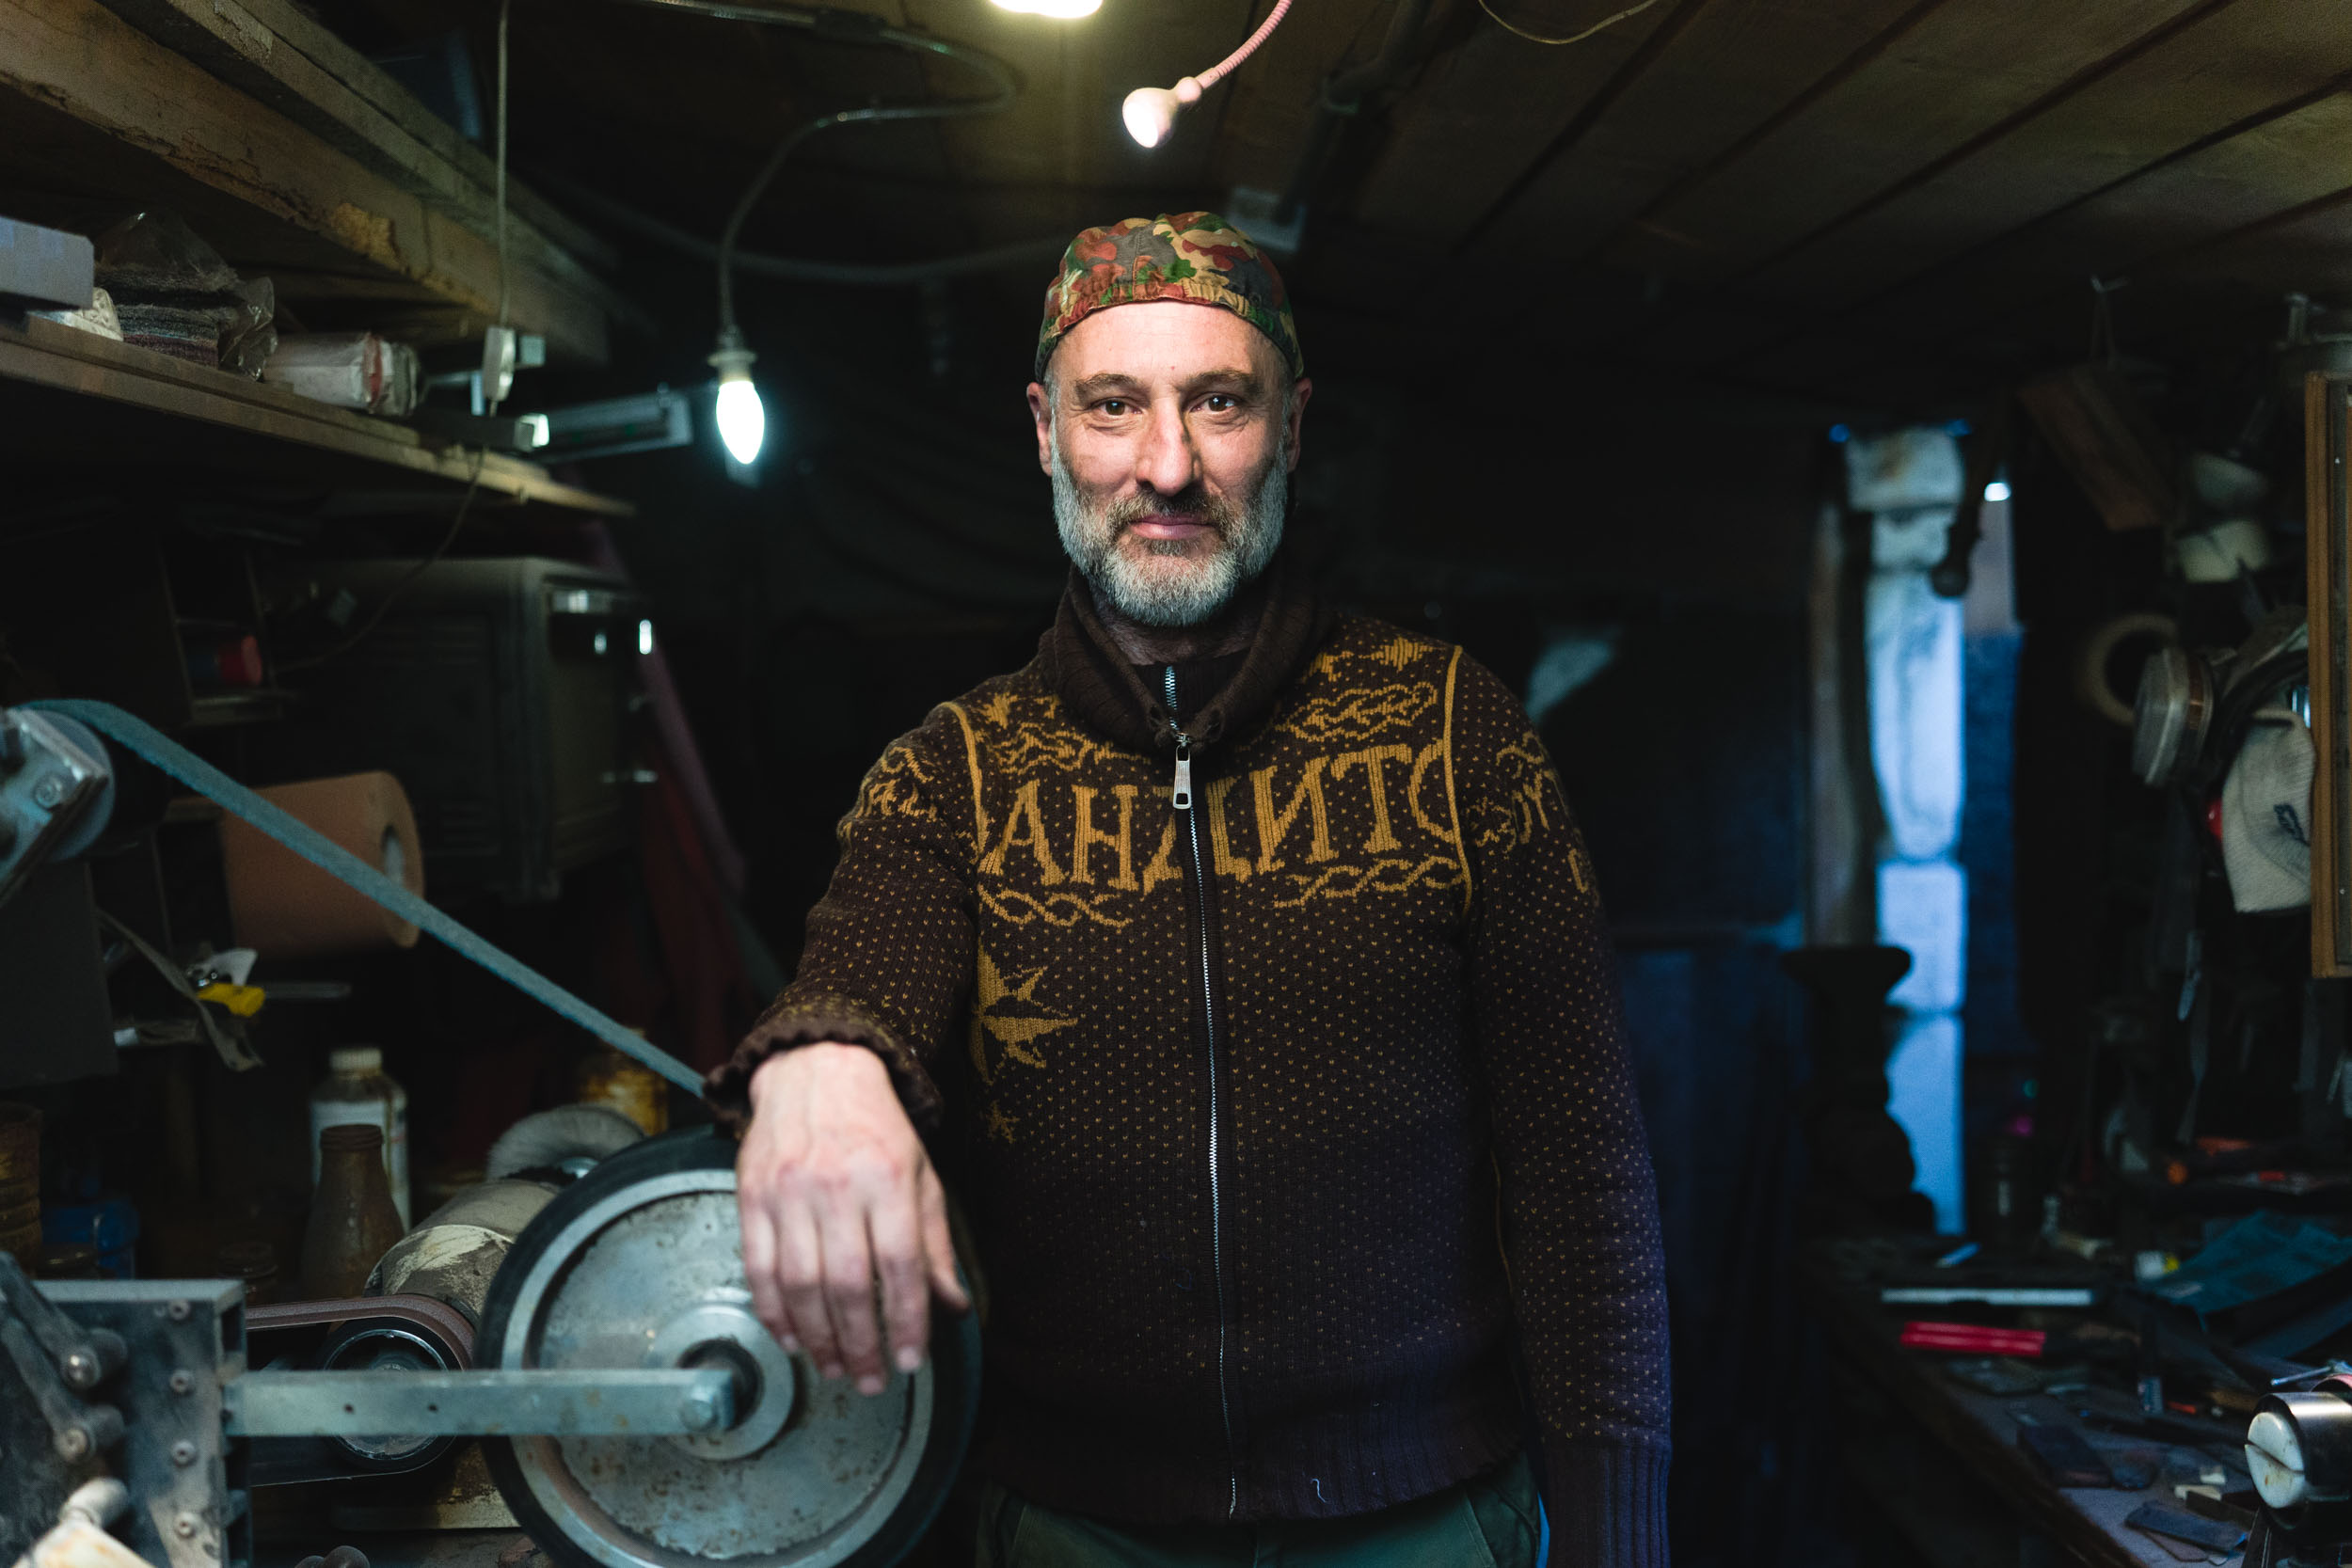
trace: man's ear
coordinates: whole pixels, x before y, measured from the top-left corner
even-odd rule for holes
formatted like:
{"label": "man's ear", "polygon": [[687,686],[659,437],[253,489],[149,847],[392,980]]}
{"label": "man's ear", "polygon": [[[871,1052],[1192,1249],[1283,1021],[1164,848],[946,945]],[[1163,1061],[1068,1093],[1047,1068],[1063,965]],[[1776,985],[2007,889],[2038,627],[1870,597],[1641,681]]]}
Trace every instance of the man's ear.
{"label": "man's ear", "polygon": [[1034,421],[1038,445],[1038,457],[1041,468],[1050,474],[1053,467],[1052,434],[1053,419],[1051,393],[1045,385],[1034,381],[1026,388],[1026,398]]}
{"label": "man's ear", "polygon": [[1288,468],[1295,471],[1301,451],[1301,435],[1303,411],[1314,388],[1311,378],[1300,377],[1292,385],[1286,418],[1288,454]]}

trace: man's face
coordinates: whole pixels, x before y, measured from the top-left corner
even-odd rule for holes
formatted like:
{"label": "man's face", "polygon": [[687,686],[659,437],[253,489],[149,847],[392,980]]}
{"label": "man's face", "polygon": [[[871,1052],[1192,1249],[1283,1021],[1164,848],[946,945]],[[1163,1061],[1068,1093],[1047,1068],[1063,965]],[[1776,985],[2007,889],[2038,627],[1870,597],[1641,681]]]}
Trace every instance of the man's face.
{"label": "man's face", "polygon": [[1057,345],[1045,382],[1028,387],[1041,465],[1054,480],[1057,526],[1070,558],[1121,614],[1147,626],[1196,625],[1221,610],[1235,590],[1262,572],[1280,540],[1289,472],[1297,459],[1300,417],[1312,383],[1290,380],[1279,355],[1259,330],[1227,309],[1164,299],[1101,309],[1081,321]]}

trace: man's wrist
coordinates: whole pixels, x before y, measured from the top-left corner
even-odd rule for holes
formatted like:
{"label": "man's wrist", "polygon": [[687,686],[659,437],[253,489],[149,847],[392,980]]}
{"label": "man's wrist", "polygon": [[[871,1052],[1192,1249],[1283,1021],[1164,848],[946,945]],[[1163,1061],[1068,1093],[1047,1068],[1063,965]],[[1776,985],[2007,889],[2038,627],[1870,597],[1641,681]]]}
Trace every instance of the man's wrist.
{"label": "man's wrist", "polygon": [[817,1041],[785,1047],[768,1057],[751,1074],[747,1095],[755,1113],[765,1094],[772,1092],[788,1072],[803,1072],[827,1066],[845,1057],[862,1057],[873,1064],[875,1069],[887,1077],[887,1069],[878,1056],[866,1047],[836,1041]]}

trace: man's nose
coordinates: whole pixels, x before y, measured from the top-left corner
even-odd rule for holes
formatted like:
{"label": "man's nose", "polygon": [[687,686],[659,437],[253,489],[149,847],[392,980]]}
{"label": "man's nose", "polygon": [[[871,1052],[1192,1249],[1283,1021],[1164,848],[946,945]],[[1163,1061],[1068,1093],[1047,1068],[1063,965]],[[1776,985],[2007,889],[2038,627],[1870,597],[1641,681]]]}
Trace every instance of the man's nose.
{"label": "man's nose", "polygon": [[1192,486],[1200,478],[1199,456],[1181,409],[1163,405],[1153,411],[1137,457],[1136,480],[1162,496],[1174,496]]}

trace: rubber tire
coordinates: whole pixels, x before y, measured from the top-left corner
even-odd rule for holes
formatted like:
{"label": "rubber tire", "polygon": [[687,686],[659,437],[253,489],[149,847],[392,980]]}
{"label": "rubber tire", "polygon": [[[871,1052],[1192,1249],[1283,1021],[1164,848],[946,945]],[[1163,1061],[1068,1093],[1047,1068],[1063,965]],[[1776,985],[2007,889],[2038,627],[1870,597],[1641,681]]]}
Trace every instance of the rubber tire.
{"label": "rubber tire", "polygon": [[[838,1566],[842,1568],[894,1568],[928,1531],[962,1467],[978,1406],[982,1350],[977,1313],[949,1314],[934,1308],[930,1352],[934,1379],[932,1424],[924,1451],[907,1495],[879,1532]],[[524,1228],[491,1282],[475,1341],[479,1366],[506,1368],[501,1350],[520,1287],[546,1248],[574,1219],[621,1190],[651,1179],[684,1171],[734,1168],[738,1144],[712,1128],[694,1128],[659,1135],[610,1156],[564,1191]],[[563,1534],[532,1495],[511,1438],[486,1436],[480,1439],[488,1468],[509,1508],[531,1539],[564,1568],[606,1568],[605,1564]]]}

